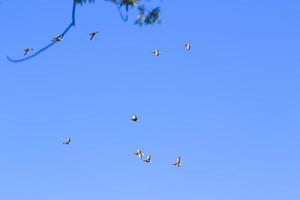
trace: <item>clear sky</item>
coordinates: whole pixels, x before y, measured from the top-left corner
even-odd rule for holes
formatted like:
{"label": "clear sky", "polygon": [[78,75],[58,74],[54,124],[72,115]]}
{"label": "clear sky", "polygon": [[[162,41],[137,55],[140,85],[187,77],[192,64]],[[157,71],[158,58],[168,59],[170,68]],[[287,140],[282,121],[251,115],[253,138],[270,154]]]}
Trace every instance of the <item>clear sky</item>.
{"label": "clear sky", "polygon": [[[115,7],[110,3],[99,0],[94,4],[78,7],[76,27],[70,31],[63,41],[34,59],[21,63],[11,63],[6,60],[7,55],[16,58],[22,57],[24,48],[30,47],[37,49],[45,45],[55,36],[59,34],[70,21],[72,1],[2,0],[0,6],[0,136],[0,199],[5,200],[102,200],[245,200],[300,200],[300,55],[300,2],[296,0],[216,0],[154,1],[153,5],[162,5],[162,24],[141,28],[132,24],[135,18],[133,13],[126,24],[122,21]],[[153,163],[147,165],[132,155],[139,148],[153,156]],[[178,155],[182,156],[182,168],[175,168],[172,164]],[[128,119],[133,112],[140,116],[140,123],[133,123]],[[186,41],[193,42],[193,49],[189,54],[183,46]],[[100,35],[90,42],[88,33],[99,30]],[[68,137],[73,137],[73,144],[68,146],[61,144]],[[162,51],[161,57],[155,57],[151,53],[155,48]]]}

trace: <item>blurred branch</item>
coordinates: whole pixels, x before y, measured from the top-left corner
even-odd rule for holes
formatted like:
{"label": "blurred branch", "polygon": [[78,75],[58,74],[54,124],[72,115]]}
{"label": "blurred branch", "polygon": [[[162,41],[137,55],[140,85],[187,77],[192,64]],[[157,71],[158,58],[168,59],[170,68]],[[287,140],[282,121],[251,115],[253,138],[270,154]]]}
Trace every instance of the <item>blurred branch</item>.
{"label": "blurred branch", "polygon": [[[11,62],[17,63],[18,62],[22,62],[30,59],[33,58],[41,53],[45,51],[55,44],[57,42],[53,41],[52,42],[39,50],[35,53],[27,57],[20,59],[13,59],[8,56],[7,55],[7,59]],[[75,26],[75,16],[76,10],[77,0],[74,0],[72,10],[72,21],[70,23],[66,28],[60,35],[63,37],[65,36],[70,29],[74,26]]]}

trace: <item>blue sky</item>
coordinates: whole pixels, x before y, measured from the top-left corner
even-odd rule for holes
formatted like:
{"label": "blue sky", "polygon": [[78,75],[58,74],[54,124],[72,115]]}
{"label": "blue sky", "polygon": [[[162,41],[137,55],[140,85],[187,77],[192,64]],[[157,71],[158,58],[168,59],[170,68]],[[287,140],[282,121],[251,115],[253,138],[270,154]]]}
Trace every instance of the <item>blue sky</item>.
{"label": "blue sky", "polygon": [[[6,60],[7,55],[16,58],[23,56],[23,49],[29,47],[37,49],[45,45],[55,36],[59,34],[70,21],[72,1],[37,1],[3,0],[0,6],[0,22],[2,26],[0,34],[0,109],[0,135],[0,199],[11,200],[115,199],[134,200],[172,199],[207,200],[300,200],[300,168],[300,93],[299,47],[300,43],[300,2],[295,0],[285,1],[274,0],[182,1],[154,1],[152,5],[162,5],[162,21],[160,25],[141,28],[133,25],[134,14],[126,24],[120,18],[115,7],[109,3],[98,0],[94,5],[78,6],[76,27],[69,32],[64,41],[34,59],[21,63],[11,63]],[[138,147],[153,155],[153,163],[147,166],[132,155]],[[183,165],[179,170],[171,166],[177,155],[182,155]],[[129,116],[134,113],[140,116],[140,123],[130,123]],[[193,49],[189,54],[183,46],[186,41],[193,42]],[[91,42],[88,35],[91,31],[99,31],[100,35]],[[73,144],[69,146],[61,145],[66,137],[73,137]],[[150,52],[158,48],[164,53],[159,57],[155,57]]]}

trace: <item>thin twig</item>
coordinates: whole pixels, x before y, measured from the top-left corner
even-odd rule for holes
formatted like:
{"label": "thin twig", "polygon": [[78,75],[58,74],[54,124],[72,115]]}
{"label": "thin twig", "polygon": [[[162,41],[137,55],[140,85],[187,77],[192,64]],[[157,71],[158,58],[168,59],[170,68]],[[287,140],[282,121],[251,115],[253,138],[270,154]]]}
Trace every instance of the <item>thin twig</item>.
{"label": "thin twig", "polygon": [[[52,42],[39,50],[35,53],[27,57],[20,59],[13,59],[8,56],[7,55],[7,59],[11,62],[17,63],[18,62],[22,62],[30,59],[36,56],[45,51],[56,43],[54,40],[53,42]],[[64,33],[60,34],[63,38],[71,28],[75,26],[75,19],[76,9],[76,5],[77,5],[75,0],[73,1],[72,16],[72,20],[71,22],[63,32]]]}
{"label": "thin twig", "polygon": [[121,4],[120,6],[116,5],[121,18],[124,22],[127,22],[128,20],[128,16],[126,13],[126,16],[124,16],[121,10]]}

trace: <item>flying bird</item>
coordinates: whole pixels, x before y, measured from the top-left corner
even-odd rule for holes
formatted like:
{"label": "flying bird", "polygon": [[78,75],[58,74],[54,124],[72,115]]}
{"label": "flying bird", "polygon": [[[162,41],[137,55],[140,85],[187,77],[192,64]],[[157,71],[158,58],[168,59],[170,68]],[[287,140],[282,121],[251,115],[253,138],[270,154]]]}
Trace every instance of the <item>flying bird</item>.
{"label": "flying bird", "polygon": [[25,56],[31,51],[35,49],[31,48],[27,48],[25,49],[24,50],[24,56]]}
{"label": "flying bird", "polygon": [[146,160],[144,160],[144,162],[149,163],[153,162],[152,161],[152,159],[151,155],[148,155]]}
{"label": "flying bird", "polygon": [[65,142],[62,143],[65,144],[67,145],[71,144],[72,139],[71,138],[67,138]]}
{"label": "flying bird", "polygon": [[181,159],[182,158],[178,157],[177,156],[176,163],[172,164],[175,165],[176,167],[180,167],[181,165]]}
{"label": "flying bird", "polygon": [[136,153],[133,154],[137,156],[140,158],[141,159],[142,159],[144,154],[143,153],[139,148]]}
{"label": "flying bird", "polygon": [[138,122],[139,120],[137,115],[133,114],[131,117],[131,120],[135,122]]}
{"label": "flying bird", "polygon": [[192,46],[192,44],[191,43],[187,43],[186,42],[185,47],[189,52],[191,50]]}
{"label": "flying bird", "polygon": [[52,39],[52,42],[61,42],[63,39],[63,35],[60,35]]}
{"label": "flying bird", "polygon": [[89,34],[91,36],[90,39],[91,40],[95,39],[93,38],[100,32],[93,32]]}
{"label": "flying bird", "polygon": [[160,56],[161,53],[160,50],[157,49],[152,52],[155,56]]}

